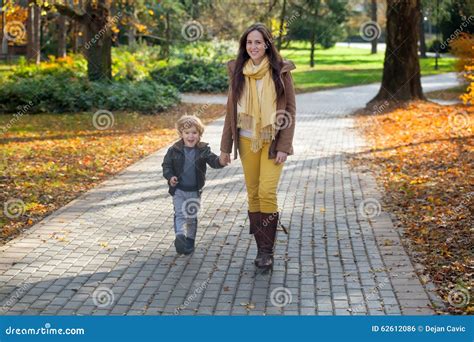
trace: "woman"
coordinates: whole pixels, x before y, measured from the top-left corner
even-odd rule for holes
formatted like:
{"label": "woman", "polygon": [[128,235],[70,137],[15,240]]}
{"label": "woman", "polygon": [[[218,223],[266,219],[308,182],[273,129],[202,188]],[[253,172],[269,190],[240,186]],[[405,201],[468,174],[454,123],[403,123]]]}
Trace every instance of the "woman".
{"label": "woman", "polygon": [[290,71],[296,68],[292,62],[283,60],[275,46],[270,31],[260,22],[249,27],[240,38],[239,51],[236,59],[227,63],[230,80],[227,105],[227,112],[221,140],[221,159],[227,164],[231,162],[230,154],[234,145],[234,159],[236,159],[238,149],[242,163],[248,195],[248,212],[250,224],[250,234],[254,235],[258,250],[255,265],[264,271],[273,268],[273,253],[279,217],[276,192],[284,162],[293,152],[292,142],[295,124],[295,96],[293,82]]}

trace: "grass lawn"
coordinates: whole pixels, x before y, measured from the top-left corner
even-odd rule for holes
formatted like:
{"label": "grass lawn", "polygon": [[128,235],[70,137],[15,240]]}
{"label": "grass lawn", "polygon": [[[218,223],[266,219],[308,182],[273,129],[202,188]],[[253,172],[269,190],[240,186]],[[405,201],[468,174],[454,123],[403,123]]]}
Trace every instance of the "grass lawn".
{"label": "grass lawn", "polygon": [[[69,202],[83,192],[95,186],[102,181],[149,154],[163,147],[178,138],[173,125],[180,115],[196,113],[205,123],[222,116],[225,110],[223,105],[198,105],[182,104],[160,115],[143,115],[135,113],[122,113],[114,112],[114,125],[106,130],[95,129],[92,120],[92,113],[26,115],[15,121],[13,115],[0,115],[0,127],[5,127],[10,123],[11,128],[4,134],[0,136],[0,203],[4,204],[10,200],[21,200],[18,212],[11,209],[9,217],[3,207],[0,219],[0,243],[12,238],[21,230],[30,226],[48,214]],[[157,176],[161,166],[157,165]],[[20,212],[20,217],[14,217]]]}
{"label": "grass lawn", "polygon": [[[370,54],[370,51],[357,48],[340,47],[336,47],[326,50],[318,48],[315,52],[315,67],[311,69],[309,65],[310,55],[309,45],[302,42],[296,42],[289,49],[285,49],[281,51],[283,58],[292,60],[295,64],[297,68],[293,73],[296,89],[299,92],[306,92],[329,88],[366,84],[380,82],[382,75],[384,56],[384,52],[380,52],[374,55]],[[439,60],[439,70],[434,70],[434,58],[420,59],[422,76],[430,75],[454,71],[455,58],[444,58]]]}
{"label": "grass lawn", "polygon": [[399,228],[405,237],[405,242],[413,253],[414,260],[426,266],[421,279],[435,284],[441,297],[445,300],[449,314],[474,314],[474,296],[469,301],[469,292],[472,293],[472,265],[474,264],[472,230],[474,199],[474,175],[473,171],[474,159],[474,107],[462,105],[443,106],[427,102],[415,102],[404,108],[380,115],[362,115],[357,118],[361,133],[366,136],[371,148],[363,153],[355,154],[352,161],[355,167],[367,165],[376,172],[378,183],[385,189],[384,202],[388,209],[395,214],[401,224]]}
{"label": "grass lawn", "polygon": [[[289,49],[282,49],[281,53],[284,58],[292,60],[296,65],[297,69],[293,73],[297,93],[298,92],[307,92],[330,88],[341,87],[364,84],[376,83],[381,81],[384,57],[384,52],[380,52],[374,55],[370,54],[371,51],[358,48],[351,48],[338,46],[326,50],[319,47],[315,52],[315,67],[310,69],[309,64],[310,50],[307,42],[296,41],[291,43]],[[435,58],[429,58],[425,59],[420,59],[421,70],[423,76],[455,71],[454,68],[455,58],[443,58],[439,60],[439,70],[434,70]],[[10,73],[14,64],[10,64],[0,63],[0,81]],[[177,56],[171,59],[171,64],[178,64],[183,61],[181,57]]]}

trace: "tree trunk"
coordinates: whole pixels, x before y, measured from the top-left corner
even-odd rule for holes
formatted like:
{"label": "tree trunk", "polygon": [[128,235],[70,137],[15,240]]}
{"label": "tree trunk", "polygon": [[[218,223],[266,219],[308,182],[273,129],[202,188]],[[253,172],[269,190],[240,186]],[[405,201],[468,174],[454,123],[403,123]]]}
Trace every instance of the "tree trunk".
{"label": "tree trunk", "polygon": [[408,101],[416,99],[424,99],[421,84],[417,42],[418,40],[418,30],[420,11],[420,0],[407,0],[403,1],[395,0],[388,0],[387,5],[387,45],[385,54],[384,67],[381,87],[378,93],[367,105],[371,105],[377,102],[382,101],[396,102],[401,101]]}
{"label": "tree trunk", "polygon": [[282,10],[281,11],[280,20],[279,31],[277,39],[277,48],[280,52],[281,48],[282,42],[282,37],[284,28],[284,24],[286,12],[286,6],[287,0],[283,0]]}
{"label": "tree trunk", "polygon": [[311,43],[310,52],[310,67],[313,68],[315,63],[314,62],[315,41],[315,34],[314,29],[311,33],[311,40],[310,45]]}
{"label": "tree trunk", "polygon": [[34,62],[39,65],[41,58],[41,33],[40,35],[41,29],[41,10],[39,6],[35,4],[34,9],[34,36],[35,34],[34,43],[35,57]]}
{"label": "tree trunk", "polygon": [[[104,0],[101,0],[96,8],[92,8],[91,2],[89,2],[86,10],[88,14],[92,14],[86,27],[86,54],[88,61],[88,77],[90,81],[109,80],[112,78],[111,58],[112,36],[108,21],[109,17],[109,9]],[[99,36],[99,40],[95,38]]]}
{"label": "tree trunk", "polygon": [[195,20],[199,19],[200,15],[199,0],[192,0],[192,11],[191,16],[193,20]]}
{"label": "tree trunk", "polygon": [[165,16],[166,22],[165,35],[165,39],[166,39],[163,45],[162,55],[168,62],[170,54],[171,36],[171,26],[170,13],[171,12],[167,11]]}
{"label": "tree trunk", "polygon": [[133,11],[131,15],[131,21],[133,21],[133,23],[129,22],[128,24],[128,28],[127,33],[128,43],[129,47],[132,47],[136,45],[136,35],[137,31],[135,26],[134,23],[137,22],[138,22],[138,20],[135,7],[134,9],[133,7]]}
{"label": "tree trunk", "polygon": [[108,0],[100,0],[96,3],[89,1],[86,3],[85,13],[78,13],[73,9],[68,6],[60,5],[55,6],[61,14],[66,15],[75,21],[83,25],[86,32],[86,37],[85,52],[88,63],[88,77],[90,81],[109,80],[112,78],[112,60],[111,55],[112,41],[111,24],[109,21],[109,15],[110,13]]}
{"label": "tree trunk", "polygon": [[32,1],[30,1],[30,5],[28,6],[27,29],[27,59],[32,62],[39,64],[40,62],[40,51],[41,47],[40,38],[41,20],[40,19],[41,11],[38,5],[37,5]]}
{"label": "tree trunk", "polygon": [[[6,23],[6,11],[2,11],[1,13],[2,17],[2,25],[0,33],[1,38],[2,36],[1,47],[1,54],[4,55],[5,59],[6,59],[8,52],[8,41],[6,36],[4,33],[4,27]],[[0,4],[1,4],[2,8],[5,4],[3,0],[1,0]]]}
{"label": "tree trunk", "polygon": [[[84,38],[83,33],[83,28],[82,24],[77,21],[73,21],[71,22],[72,28],[72,50],[74,53],[78,53],[80,49],[84,44],[83,39]],[[78,7],[82,10],[84,10],[83,4],[83,0],[79,0],[78,3]]]}
{"label": "tree trunk", "polygon": [[136,45],[136,30],[134,26],[129,24],[130,25],[127,31],[128,45],[130,47],[132,47]]}
{"label": "tree trunk", "polygon": [[419,43],[420,49],[420,57],[422,58],[426,58],[426,46],[424,28],[424,16],[422,10],[420,14],[419,25],[419,31],[420,45]]}
{"label": "tree trunk", "polygon": [[[67,21],[65,16],[61,15],[58,19],[58,47],[57,56],[58,58],[62,58],[66,57],[67,43]],[[67,4],[67,0],[65,0],[64,3]]]}
{"label": "tree trunk", "polygon": [[[371,5],[371,20],[375,23],[377,23],[377,4],[376,0],[372,0]],[[377,52],[377,34],[376,36],[371,42],[371,54],[376,54]]]}

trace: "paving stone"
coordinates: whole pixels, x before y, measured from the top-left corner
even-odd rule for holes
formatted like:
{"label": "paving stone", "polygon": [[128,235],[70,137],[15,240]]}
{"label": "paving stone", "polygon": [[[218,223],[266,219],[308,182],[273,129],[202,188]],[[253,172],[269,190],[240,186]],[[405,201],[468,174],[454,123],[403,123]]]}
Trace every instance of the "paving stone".
{"label": "paving stone", "polygon": [[[348,154],[365,151],[368,145],[355,129],[355,119],[348,114],[365,105],[377,91],[379,85],[366,85],[297,95],[297,118],[294,144],[295,154],[289,157],[284,167],[278,193],[281,220],[289,229],[289,235],[278,232],[273,273],[266,275],[255,274],[253,263],[256,253],[254,239],[248,234],[247,201],[240,158],[222,170],[209,170],[203,195],[195,253],[190,256],[177,256],[174,249],[173,210],[166,182],[161,176],[161,164],[167,148],[159,150],[74,200],[2,247],[0,259],[17,265],[0,268],[2,314],[174,315],[178,304],[182,310],[178,314],[219,315],[314,315],[351,315],[347,309],[357,310],[353,314],[433,314],[428,299],[438,297],[421,284],[388,214],[382,211],[374,220],[362,216],[359,208],[363,201],[383,198],[372,174],[351,169],[345,159]],[[223,122],[223,117],[208,125],[203,138],[218,153]],[[452,87],[455,75],[422,78],[425,91]],[[292,302],[282,308],[271,305],[271,290],[282,286],[291,292]],[[225,97],[185,95],[187,100],[203,103],[225,102]],[[47,238],[61,230],[67,231],[68,244]],[[394,241],[389,255],[382,243],[387,237]],[[31,284],[22,291],[20,283]],[[110,250],[100,246],[106,242]]]}

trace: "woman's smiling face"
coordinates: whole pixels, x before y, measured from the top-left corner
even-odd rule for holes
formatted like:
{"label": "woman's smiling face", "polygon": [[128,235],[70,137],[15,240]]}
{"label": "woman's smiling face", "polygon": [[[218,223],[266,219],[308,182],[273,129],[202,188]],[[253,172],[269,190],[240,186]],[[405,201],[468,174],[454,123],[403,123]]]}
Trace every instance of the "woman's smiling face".
{"label": "woman's smiling face", "polygon": [[249,55],[254,63],[256,65],[260,64],[264,57],[266,48],[264,38],[262,34],[258,30],[254,30],[247,35],[246,50]]}

